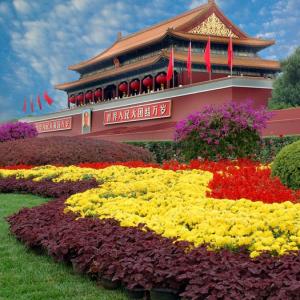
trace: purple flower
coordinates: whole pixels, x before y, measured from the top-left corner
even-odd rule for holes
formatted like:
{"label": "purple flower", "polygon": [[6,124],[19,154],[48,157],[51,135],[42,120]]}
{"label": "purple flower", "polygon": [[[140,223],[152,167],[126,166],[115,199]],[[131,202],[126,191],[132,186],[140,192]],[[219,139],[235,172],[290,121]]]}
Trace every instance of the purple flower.
{"label": "purple flower", "polygon": [[263,107],[257,109],[253,108],[251,101],[248,100],[244,103],[231,102],[218,107],[212,106],[207,106],[200,112],[195,112],[188,116],[186,120],[182,120],[176,125],[175,136],[176,141],[186,140],[191,132],[197,132],[200,138],[204,138],[208,132],[212,135],[217,136],[228,135],[229,131],[238,131],[249,128],[248,129],[256,131],[260,133],[262,129],[266,127],[266,122],[273,116]]}
{"label": "purple flower", "polygon": [[13,123],[7,123],[0,126],[0,142],[4,142],[9,141],[20,139],[31,138],[35,137],[39,134],[38,133],[35,126],[31,124],[23,122],[17,122]]}

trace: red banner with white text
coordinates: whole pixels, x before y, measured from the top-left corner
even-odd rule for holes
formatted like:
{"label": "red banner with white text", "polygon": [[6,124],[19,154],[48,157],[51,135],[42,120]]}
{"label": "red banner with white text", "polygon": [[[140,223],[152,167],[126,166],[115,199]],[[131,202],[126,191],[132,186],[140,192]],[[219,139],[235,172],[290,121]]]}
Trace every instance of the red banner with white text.
{"label": "red banner with white text", "polygon": [[37,129],[38,133],[42,133],[51,132],[55,131],[68,130],[72,129],[72,117],[65,117],[67,118],[63,118],[51,120],[36,122],[34,123]]}
{"label": "red banner with white text", "polygon": [[107,125],[121,123],[148,120],[171,117],[171,100],[164,101],[148,104],[133,106],[113,110],[105,111],[104,114],[104,125]]}

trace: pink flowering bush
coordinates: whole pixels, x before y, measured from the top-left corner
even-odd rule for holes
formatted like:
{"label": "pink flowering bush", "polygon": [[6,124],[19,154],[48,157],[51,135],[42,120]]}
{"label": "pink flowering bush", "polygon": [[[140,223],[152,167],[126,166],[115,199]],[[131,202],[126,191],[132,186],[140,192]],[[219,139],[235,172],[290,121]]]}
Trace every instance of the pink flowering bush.
{"label": "pink flowering bush", "polygon": [[37,137],[38,133],[35,126],[31,124],[23,122],[16,122],[14,123],[7,123],[0,126],[0,142],[4,142],[21,139]]}
{"label": "pink flowering bush", "polygon": [[175,133],[175,141],[179,142],[183,154],[187,160],[193,159],[200,157],[207,159],[214,160],[229,158],[239,158],[252,156],[257,150],[261,143],[261,130],[266,127],[266,122],[272,115],[264,108],[254,109],[251,102],[239,103],[232,102],[218,107],[210,106],[205,107],[203,111],[194,113],[190,115],[185,119],[177,123]]}

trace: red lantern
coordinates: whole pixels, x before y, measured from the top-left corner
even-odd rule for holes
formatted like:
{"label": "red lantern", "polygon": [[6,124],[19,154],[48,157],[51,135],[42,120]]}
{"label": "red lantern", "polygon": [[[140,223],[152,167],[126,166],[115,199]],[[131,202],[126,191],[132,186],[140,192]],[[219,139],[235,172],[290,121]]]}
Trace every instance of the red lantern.
{"label": "red lantern", "polygon": [[162,86],[166,84],[167,80],[166,75],[164,73],[160,73],[156,78],[156,82]]}
{"label": "red lantern", "polygon": [[140,81],[136,79],[134,80],[130,83],[130,85],[131,89],[135,91],[139,90],[140,86]]}
{"label": "red lantern", "polygon": [[71,103],[73,104],[76,103],[76,99],[74,95],[70,96],[68,100],[70,104]]}
{"label": "red lantern", "polygon": [[127,93],[128,91],[128,86],[127,82],[124,82],[120,84],[119,87],[119,91],[123,93]]}
{"label": "red lantern", "polygon": [[146,77],[143,81],[143,85],[146,87],[147,87],[148,90],[152,87],[153,83],[153,81],[151,77],[150,76]]}
{"label": "red lantern", "polygon": [[93,93],[90,91],[88,91],[85,96],[86,99],[88,100],[92,100],[93,96]]}
{"label": "red lantern", "polygon": [[102,94],[102,89],[97,89],[95,92],[95,97],[97,98],[101,98]]}

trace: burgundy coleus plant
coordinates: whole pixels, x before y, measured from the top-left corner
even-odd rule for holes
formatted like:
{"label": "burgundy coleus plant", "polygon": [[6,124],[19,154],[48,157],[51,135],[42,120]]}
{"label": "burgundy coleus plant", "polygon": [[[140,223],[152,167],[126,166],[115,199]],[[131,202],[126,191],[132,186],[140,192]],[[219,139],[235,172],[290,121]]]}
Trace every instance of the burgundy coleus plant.
{"label": "burgundy coleus plant", "polygon": [[89,274],[94,277],[105,277],[115,281],[119,280],[128,288],[140,287],[145,289],[158,288],[170,288],[179,292],[181,296],[187,299],[254,299],[299,299],[300,285],[300,251],[279,257],[275,257],[265,254],[253,260],[249,258],[249,253],[243,250],[235,253],[225,250],[217,252],[208,251],[205,247],[199,247],[191,251],[187,244],[174,243],[174,241],[160,236],[153,232],[132,227],[128,228],[121,227],[116,220],[101,220],[93,218],[87,218],[76,220],[76,215],[63,213],[65,197],[30,209],[23,209],[18,213],[8,218],[12,233],[31,248],[39,247],[45,250],[56,259],[73,264],[75,270]]}

